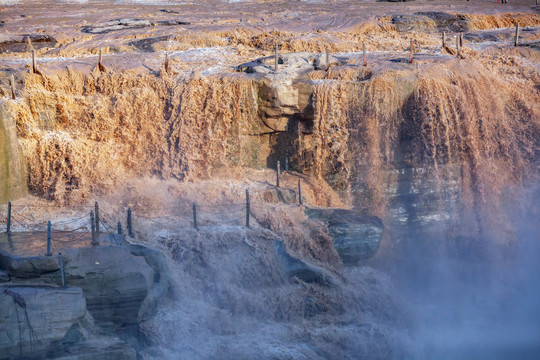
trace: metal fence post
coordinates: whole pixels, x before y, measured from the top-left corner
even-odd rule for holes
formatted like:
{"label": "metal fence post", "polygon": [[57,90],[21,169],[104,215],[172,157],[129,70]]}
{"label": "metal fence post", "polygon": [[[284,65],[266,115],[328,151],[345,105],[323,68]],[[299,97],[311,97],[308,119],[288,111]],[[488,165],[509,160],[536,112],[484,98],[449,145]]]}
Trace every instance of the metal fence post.
{"label": "metal fence post", "polygon": [[127,225],[128,235],[129,237],[133,237],[132,220],[132,211],[130,207],[128,207],[127,216]]}
{"label": "metal fence post", "polygon": [[279,71],[278,70],[278,46],[276,43],[275,48],[275,72]]}
{"label": "metal fence post", "polygon": [[61,253],[59,253],[58,256],[60,271],[61,275],[62,287],[64,287],[66,286],[65,281],[65,277],[64,266],[63,257]]}
{"label": "metal fence post", "polygon": [[99,206],[97,200],[95,203],[95,230],[97,235],[99,235],[100,231],[100,223],[99,210]]}
{"label": "metal fence post", "polygon": [[7,226],[6,230],[7,234],[11,234],[11,201],[9,201],[8,204],[7,221]]}
{"label": "metal fence post", "polygon": [[301,184],[301,179],[299,179],[298,182],[298,193],[299,205],[302,205],[303,203],[302,197]]}
{"label": "metal fence post", "polygon": [[51,226],[51,221],[48,221],[47,228],[47,247],[46,256],[52,256],[51,247],[51,230],[52,224]]}
{"label": "metal fence post", "polygon": [[94,212],[93,210],[90,212],[91,228],[92,241],[91,242],[93,246],[96,242],[95,219]]}
{"label": "metal fence post", "polygon": [[118,222],[117,226],[118,230],[118,235],[122,235],[122,227],[121,222]]}
{"label": "metal fence post", "polygon": [[288,172],[289,170],[289,151],[287,150],[286,149],[285,165],[285,171]]}
{"label": "metal fence post", "polygon": [[276,172],[276,187],[280,188],[280,161],[277,161]]}
{"label": "metal fence post", "polygon": [[457,57],[461,56],[460,55],[460,51],[459,36],[456,36],[456,41]]}
{"label": "metal fence post", "polygon": [[250,190],[246,189],[246,227],[249,228],[250,226],[250,202],[249,191]]}
{"label": "metal fence post", "polygon": [[192,206],[193,214],[193,225],[196,230],[197,228],[197,220],[196,207],[196,203],[194,202]]}

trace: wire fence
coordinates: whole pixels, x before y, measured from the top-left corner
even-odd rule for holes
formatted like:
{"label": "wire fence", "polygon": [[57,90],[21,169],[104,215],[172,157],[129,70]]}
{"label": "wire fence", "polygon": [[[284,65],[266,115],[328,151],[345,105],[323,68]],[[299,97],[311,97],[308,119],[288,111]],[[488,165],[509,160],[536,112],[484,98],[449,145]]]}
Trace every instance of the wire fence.
{"label": "wire fence", "polygon": [[[92,206],[61,206],[51,205],[15,204],[0,205],[0,229],[4,229],[7,234],[18,233],[47,233],[48,248],[58,248],[85,240],[92,240],[92,245],[98,245],[100,234],[111,234],[135,236],[135,226],[145,226],[151,224],[161,227],[185,227],[190,226],[196,228],[203,226],[241,226],[250,227],[250,220],[253,215],[251,210],[276,209],[286,206],[302,205],[301,180],[298,180],[298,187],[296,195],[295,204],[285,202],[277,205],[272,205],[267,202],[261,203],[251,203],[249,191],[246,189],[246,197],[244,202],[229,202],[208,204],[184,203],[173,206],[166,206],[154,208],[145,206],[136,206],[124,208],[115,212],[110,212],[100,208],[97,202]],[[43,218],[43,211],[51,210],[57,219],[45,222]],[[280,171],[276,171],[278,179]],[[289,188],[281,188],[290,192]],[[281,195],[277,197],[282,201]]]}

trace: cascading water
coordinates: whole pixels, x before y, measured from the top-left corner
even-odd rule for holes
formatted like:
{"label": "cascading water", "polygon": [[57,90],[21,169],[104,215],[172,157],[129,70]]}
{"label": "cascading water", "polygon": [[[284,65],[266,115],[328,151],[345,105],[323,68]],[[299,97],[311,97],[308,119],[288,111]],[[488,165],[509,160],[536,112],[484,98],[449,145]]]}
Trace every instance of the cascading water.
{"label": "cascading water", "polygon": [[15,125],[9,113],[5,111],[3,103],[0,103],[0,201],[4,203],[10,200],[14,200],[27,194],[26,179],[26,173],[24,163],[23,155],[18,142],[15,130]]}

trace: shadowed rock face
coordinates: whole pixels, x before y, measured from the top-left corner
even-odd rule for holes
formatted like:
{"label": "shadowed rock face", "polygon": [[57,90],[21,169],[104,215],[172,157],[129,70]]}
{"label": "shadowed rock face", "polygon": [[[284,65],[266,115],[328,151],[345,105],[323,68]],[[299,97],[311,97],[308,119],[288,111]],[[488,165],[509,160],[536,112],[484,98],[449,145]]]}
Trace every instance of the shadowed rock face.
{"label": "shadowed rock face", "polygon": [[307,208],[305,212],[311,220],[317,220],[325,222],[327,226],[335,247],[345,265],[355,265],[361,260],[366,260],[375,254],[378,249],[381,240],[384,227],[381,220],[377,217],[373,216],[362,216],[353,211],[342,209],[311,209]]}
{"label": "shadowed rock face", "polygon": [[57,42],[55,38],[49,35],[45,34],[26,34],[22,35],[0,34],[0,53],[5,52],[23,52],[44,48],[54,48]]}
{"label": "shadowed rock face", "polygon": [[[0,359],[13,359],[22,356],[41,356],[46,349],[50,346],[52,342],[61,340],[72,326],[76,322],[83,317],[86,312],[86,303],[83,291],[79,288],[32,287],[22,286],[0,286]],[[20,305],[14,298],[23,299],[24,306]]]}
{"label": "shadowed rock face", "polygon": [[[160,252],[140,246],[128,245],[87,247],[67,249],[64,253],[66,288],[57,287],[61,282],[57,256],[20,257],[4,251],[0,254],[0,321],[0,359],[42,356],[46,353],[49,359],[136,359],[136,352],[133,346],[137,347],[139,323],[153,316],[160,298],[168,291],[170,282],[166,259]],[[99,239],[104,244],[108,241],[118,241],[104,236]]]}
{"label": "shadowed rock face", "polygon": [[155,278],[155,273],[153,269],[147,262],[143,256],[134,256],[127,247],[99,247],[83,248],[66,252],[66,283],[80,287],[84,290],[89,310],[92,315],[102,327],[113,330],[118,329],[126,329],[137,325],[142,304],[149,293]]}

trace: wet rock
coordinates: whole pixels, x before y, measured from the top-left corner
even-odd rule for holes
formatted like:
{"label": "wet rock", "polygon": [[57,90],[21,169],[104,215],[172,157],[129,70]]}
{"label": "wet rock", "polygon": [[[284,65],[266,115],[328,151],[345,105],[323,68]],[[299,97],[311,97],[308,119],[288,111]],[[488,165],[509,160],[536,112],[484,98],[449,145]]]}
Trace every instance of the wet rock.
{"label": "wet rock", "polygon": [[55,38],[49,35],[43,34],[26,34],[20,35],[4,34],[0,34],[0,52],[23,52],[30,51],[33,49],[37,50],[43,48],[54,48],[57,42]]}
{"label": "wet rock", "polygon": [[414,15],[425,16],[433,20],[438,28],[450,27],[455,24],[457,20],[458,22],[458,18],[456,15],[444,12],[435,12],[431,11],[433,12],[418,12]]}
{"label": "wet rock", "polygon": [[398,32],[419,31],[426,31],[431,30],[437,27],[436,22],[428,16],[420,15],[397,15],[392,17],[392,22],[396,28]]}
{"label": "wet rock", "polygon": [[8,274],[5,270],[0,270],[0,283],[10,282],[10,278]]}
{"label": "wet rock", "polygon": [[307,263],[291,256],[287,251],[284,245],[281,241],[276,241],[276,254],[281,261],[285,271],[290,278],[297,278],[305,282],[309,283],[328,284],[330,280],[326,277],[323,269]]}
{"label": "wet rock", "polygon": [[147,20],[140,19],[122,18],[123,19],[118,19],[83,27],[82,30],[84,32],[94,34],[102,34],[114,31],[129,29],[148,27],[152,24]]}
{"label": "wet rock", "polygon": [[104,328],[108,330],[132,331],[144,315],[148,317],[156,306],[156,302],[162,294],[168,290],[168,282],[165,257],[158,257],[158,252],[143,247],[127,246],[99,246],[68,250],[65,254],[65,261],[66,283],[71,286],[77,286],[82,288],[86,296],[88,309],[97,322]]}
{"label": "wet rock", "polygon": [[320,208],[321,209],[306,208],[305,213],[310,219],[324,222],[327,226],[334,245],[342,260],[345,265],[355,265],[361,260],[367,259],[374,255],[378,249],[384,227],[381,220],[377,217],[373,216],[362,216],[353,211],[344,209]]}
{"label": "wet rock", "polygon": [[147,38],[131,42],[127,45],[133,46],[140,50],[147,52],[153,52],[155,51],[154,46],[154,44],[167,41],[171,39],[173,37],[171,36],[157,36],[159,37],[155,37]]}
{"label": "wet rock", "polygon": [[83,27],[82,32],[93,34],[102,34],[111,32],[116,31],[130,29],[141,28],[159,25],[189,25],[190,22],[181,21],[177,20],[170,20],[158,21],[154,23],[147,20],[141,19],[121,18],[123,19],[118,19]]}
{"label": "wet rock", "polygon": [[38,277],[44,274],[54,272],[59,270],[58,257],[53,256],[20,257],[6,254],[7,253],[0,253],[0,266],[7,270],[8,274],[12,277],[27,279]]}
{"label": "wet rock", "polygon": [[84,291],[87,298],[88,309],[93,316],[103,327],[113,329],[124,326],[133,326],[137,324],[138,312],[141,304],[146,297],[153,278],[153,271],[142,257],[132,256],[129,250],[120,247],[106,246],[98,246],[100,247],[76,249],[67,251],[65,255],[66,261],[65,268],[67,284],[81,287]]}
{"label": "wet rock", "polygon": [[[84,294],[80,288],[28,287],[22,287],[0,286],[0,359],[22,358],[43,356],[43,352],[54,342],[62,339],[68,331],[86,313],[86,306]],[[17,303],[14,297],[20,302],[22,301],[23,306]]]}
{"label": "wet rock", "polygon": [[[326,69],[326,53],[296,52],[298,53],[292,53],[278,54],[278,75],[280,74],[295,78],[300,77],[301,74],[315,70]],[[242,64],[237,67],[238,71],[249,73],[254,73],[269,74],[275,72],[275,56],[270,56],[268,57],[260,58],[254,61]],[[343,61],[331,54],[329,56],[329,62],[331,66],[338,66],[343,64]]]}
{"label": "wet rock", "polygon": [[430,31],[444,29],[452,29],[454,25],[458,22],[458,18],[456,15],[444,12],[418,12],[411,15],[397,15],[393,16],[392,21],[398,31],[402,32],[413,31]]}
{"label": "wet rock", "polygon": [[66,360],[133,360],[137,359],[137,354],[135,350],[119,340],[106,338],[101,338],[99,339],[76,343],[69,347],[53,352],[47,353],[47,359]]}

